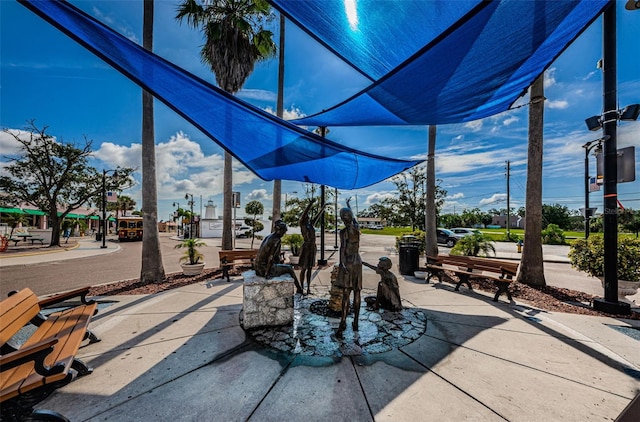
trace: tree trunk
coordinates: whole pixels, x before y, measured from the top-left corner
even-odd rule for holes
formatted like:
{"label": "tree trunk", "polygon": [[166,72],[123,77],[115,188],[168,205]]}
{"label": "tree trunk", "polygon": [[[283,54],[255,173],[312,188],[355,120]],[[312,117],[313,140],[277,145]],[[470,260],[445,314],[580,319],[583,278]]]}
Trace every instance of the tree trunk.
{"label": "tree trunk", "polygon": [[56,211],[54,215],[50,214],[48,216],[48,222],[52,229],[51,238],[49,246],[60,246],[60,240],[61,234],[60,221],[57,215]]}
{"label": "tree trunk", "polygon": [[427,178],[425,213],[425,253],[429,256],[437,256],[438,252],[436,229],[437,222],[436,217],[435,194],[436,190],[435,169],[435,154],[436,132],[436,126],[429,126],[427,170],[426,178]]}
{"label": "tree trunk", "polygon": [[232,177],[232,156],[225,150],[224,157],[224,170],[223,177],[224,181],[223,194],[223,222],[222,245],[222,250],[229,250],[233,249],[232,226],[232,184],[233,186]]}
{"label": "tree trunk", "polygon": [[526,194],[525,229],[524,245],[519,273],[516,281],[531,285],[542,286],[546,285],[544,274],[542,243],[541,235],[542,227],[542,179],[544,100],[544,90],[543,86],[544,74],[542,74],[533,82],[530,91],[528,155]]}
{"label": "tree trunk", "polygon": [[[276,114],[279,118],[283,118],[284,105],[283,107],[284,85],[284,68],[285,27],[285,20],[284,16],[281,12],[280,15],[279,53],[278,74],[278,86],[277,99]],[[281,180],[274,180],[273,189],[272,221],[272,230],[273,232],[275,222],[281,218]]]}
{"label": "tree trunk", "polygon": [[[153,96],[148,92],[143,90],[142,97],[142,200],[143,222],[142,264],[140,280],[144,284],[160,282],[166,278],[162,262],[159,238],[159,232],[157,228],[157,191],[156,176],[155,153],[154,113]],[[153,13],[154,5],[153,0],[144,0],[143,37],[143,47],[149,51],[153,51]]]}

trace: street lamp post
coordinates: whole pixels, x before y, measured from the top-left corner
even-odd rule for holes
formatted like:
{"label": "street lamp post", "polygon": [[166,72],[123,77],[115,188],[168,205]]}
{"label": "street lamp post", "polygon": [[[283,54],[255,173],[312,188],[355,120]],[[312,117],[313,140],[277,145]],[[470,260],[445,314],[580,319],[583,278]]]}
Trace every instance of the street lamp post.
{"label": "street lamp post", "polygon": [[[190,211],[189,230],[189,238],[193,238],[193,204],[194,206],[193,194],[191,194],[187,193],[186,195],[185,193],[185,198],[188,202],[187,203],[190,207]],[[191,198],[189,201],[189,197]]]}
{"label": "street lamp post", "polygon": [[599,139],[588,142],[582,146],[585,150],[584,167],[585,171],[584,175],[585,179],[584,185],[585,189],[585,205],[584,209],[585,235],[585,239],[588,239],[590,232],[590,218],[595,210],[595,209],[592,210],[589,206],[589,195],[590,191],[589,187],[590,183],[589,168],[589,154],[593,149],[597,147],[597,150],[601,149],[602,143],[605,139],[604,137]]}
{"label": "street lamp post", "polygon": [[101,248],[107,248],[106,243],[107,226],[106,213],[106,193],[107,195],[106,188],[106,176],[108,172],[113,172],[114,177],[117,177],[117,170],[107,170],[103,169],[102,182],[102,239],[102,243]]}
{"label": "street lamp post", "polygon": [[[176,207],[176,216],[179,218],[180,224],[181,222],[180,226],[182,229],[182,221],[179,214],[180,206],[179,202],[173,202],[173,206]],[[178,235],[179,237],[179,231],[177,228]],[[183,234],[184,237],[184,230],[182,230]]]}

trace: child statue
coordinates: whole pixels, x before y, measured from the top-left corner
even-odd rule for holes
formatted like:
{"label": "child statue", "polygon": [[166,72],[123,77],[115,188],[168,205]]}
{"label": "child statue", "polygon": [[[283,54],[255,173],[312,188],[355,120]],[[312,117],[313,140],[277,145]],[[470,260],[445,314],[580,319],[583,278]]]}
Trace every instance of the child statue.
{"label": "child statue", "polygon": [[381,277],[377,291],[376,301],[373,305],[373,309],[383,308],[383,309],[395,312],[402,310],[401,298],[399,291],[399,287],[396,276],[390,270],[392,266],[391,260],[388,257],[384,256],[379,259],[377,266],[374,266],[365,262],[362,264],[376,271]]}

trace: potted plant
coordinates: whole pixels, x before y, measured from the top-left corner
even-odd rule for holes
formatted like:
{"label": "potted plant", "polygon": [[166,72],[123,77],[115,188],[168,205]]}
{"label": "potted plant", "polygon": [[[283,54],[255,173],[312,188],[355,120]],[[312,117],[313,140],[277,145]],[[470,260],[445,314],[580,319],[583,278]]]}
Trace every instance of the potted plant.
{"label": "potted plant", "polygon": [[[624,297],[636,294],[640,284],[640,239],[626,238],[619,238],[617,248],[617,260],[618,296],[620,301],[631,303]],[[568,255],[571,265],[578,270],[585,272],[594,277],[599,277],[604,284],[604,240],[602,236],[592,235],[587,240],[583,239],[578,239],[572,242]]]}
{"label": "potted plant", "polygon": [[195,248],[207,245],[204,242],[196,238],[189,238],[183,240],[175,246],[175,249],[187,248],[180,260],[184,275],[197,275],[201,273],[204,267],[205,263],[199,261],[205,257]]}
{"label": "potted plant", "polygon": [[298,265],[298,260],[300,253],[301,247],[304,241],[303,235],[295,233],[291,233],[293,234],[288,234],[282,237],[281,243],[289,246],[291,254],[289,257],[289,260],[292,265]]}

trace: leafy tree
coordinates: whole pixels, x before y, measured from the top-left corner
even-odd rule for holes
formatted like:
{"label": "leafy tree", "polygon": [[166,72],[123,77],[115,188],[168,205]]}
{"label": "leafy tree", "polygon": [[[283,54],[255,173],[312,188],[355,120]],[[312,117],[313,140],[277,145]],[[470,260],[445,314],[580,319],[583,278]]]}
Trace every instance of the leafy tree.
{"label": "leafy tree", "polygon": [[598,233],[603,231],[603,220],[602,216],[591,217],[589,224],[590,232],[594,233]]}
{"label": "leafy tree", "polygon": [[[424,229],[425,225],[426,185],[426,168],[417,166],[411,169],[393,177],[392,182],[396,185],[399,195],[397,198],[383,200],[383,204],[391,206],[398,220],[396,225],[402,225],[411,226],[412,230],[419,229]],[[438,214],[443,204],[446,194],[445,190],[436,185],[435,192],[435,213]]]}
{"label": "leafy tree", "polygon": [[[255,63],[275,56],[276,48],[271,31],[264,29],[264,24],[274,16],[268,2],[264,0],[212,0],[203,4],[197,0],[184,0],[178,7],[177,20],[186,22],[194,28],[201,28],[205,38],[205,42],[200,51],[202,61],[210,66],[216,77],[216,81],[221,89],[233,94],[239,91],[254,68]],[[224,157],[223,222],[222,249],[232,249],[232,231],[231,227],[232,205],[232,158],[229,152],[225,151]]]}
{"label": "leafy tree", "polygon": [[[5,167],[6,175],[0,176],[0,187],[7,195],[7,199],[15,204],[26,203],[46,212],[52,229],[50,246],[60,245],[61,223],[69,213],[97,196],[102,195],[102,172],[88,165],[88,160],[92,153],[91,142],[85,138],[84,145],[77,147],[72,144],[58,141],[52,136],[46,133],[47,127],[40,129],[36,127],[34,121],[30,121],[25,136],[18,132],[5,129],[4,131],[13,137],[21,146],[16,156],[6,157],[10,163]],[[117,172],[106,176],[105,185],[107,190],[118,191],[129,186],[132,168],[119,168]],[[58,216],[58,207],[64,211]]]}
{"label": "leafy tree", "polygon": [[631,208],[627,208],[619,211],[618,220],[623,229],[630,232],[635,233],[636,238],[640,237],[639,236],[640,230],[640,211],[635,211]]}
{"label": "leafy tree", "polygon": [[[296,227],[299,223],[299,219],[311,200],[312,196],[302,198],[292,197],[288,198],[285,207],[286,211],[282,213],[281,219],[290,227]],[[334,207],[330,206],[325,206],[325,222],[330,226],[335,226],[336,220]],[[321,204],[319,200],[315,200],[312,205],[309,211],[309,215],[318,215]],[[331,204],[335,201],[335,193],[329,189],[325,189],[326,199],[326,203]]]}
{"label": "leafy tree", "polygon": [[386,206],[384,203],[380,202],[381,203],[376,203],[371,205],[366,209],[360,212],[360,217],[377,218],[381,219],[382,221],[391,222],[392,218],[393,211],[391,207]]}
{"label": "leafy tree", "polygon": [[[165,279],[165,275],[161,253],[159,235],[157,228],[158,215],[157,202],[157,191],[155,151],[154,110],[153,95],[149,92],[143,89],[142,95],[142,207],[143,227],[147,228],[143,232],[142,255],[142,262],[140,280],[143,284],[152,283],[159,283]],[[143,48],[149,51],[153,51],[153,28],[154,0],[144,0],[143,9]]]}
{"label": "leafy tree", "polygon": [[245,219],[245,223],[252,228],[251,232],[252,240],[251,245],[252,249],[254,241],[256,232],[261,231],[264,227],[261,223],[257,221],[257,216],[264,214],[264,205],[259,201],[255,200],[247,203],[245,207],[245,213],[254,217],[251,219]]}
{"label": "leafy tree", "polygon": [[542,210],[543,228],[546,228],[549,224],[554,224],[561,228],[561,229],[566,230],[570,227],[571,223],[571,213],[567,207],[556,203],[557,204],[552,205],[542,204]]}
{"label": "leafy tree", "polygon": [[[125,195],[121,195],[117,197],[117,202],[111,202],[107,203],[107,211],[111,211],[116,213],[116,218],[118,213],[122,216],[126,215],[128,211],[134,211],[135,209],[136,201],[130,197]],[[96,200],[96,204],[101,207],[101,202]]]}
{"label": "leafy tree", "polygon": [[459,227],[463,226],[463,221],[462,217],[458,214],[444,214],[439,217],[439,222],[440,226],[448,228]]}
{"label": "leafy tree", "polygon": [[461,221],[463,227],[472,227],[478,224],[482,224],[482,211],[478,208],[471,209],[466,209],[463,211],[461,216],[462,222]]}

